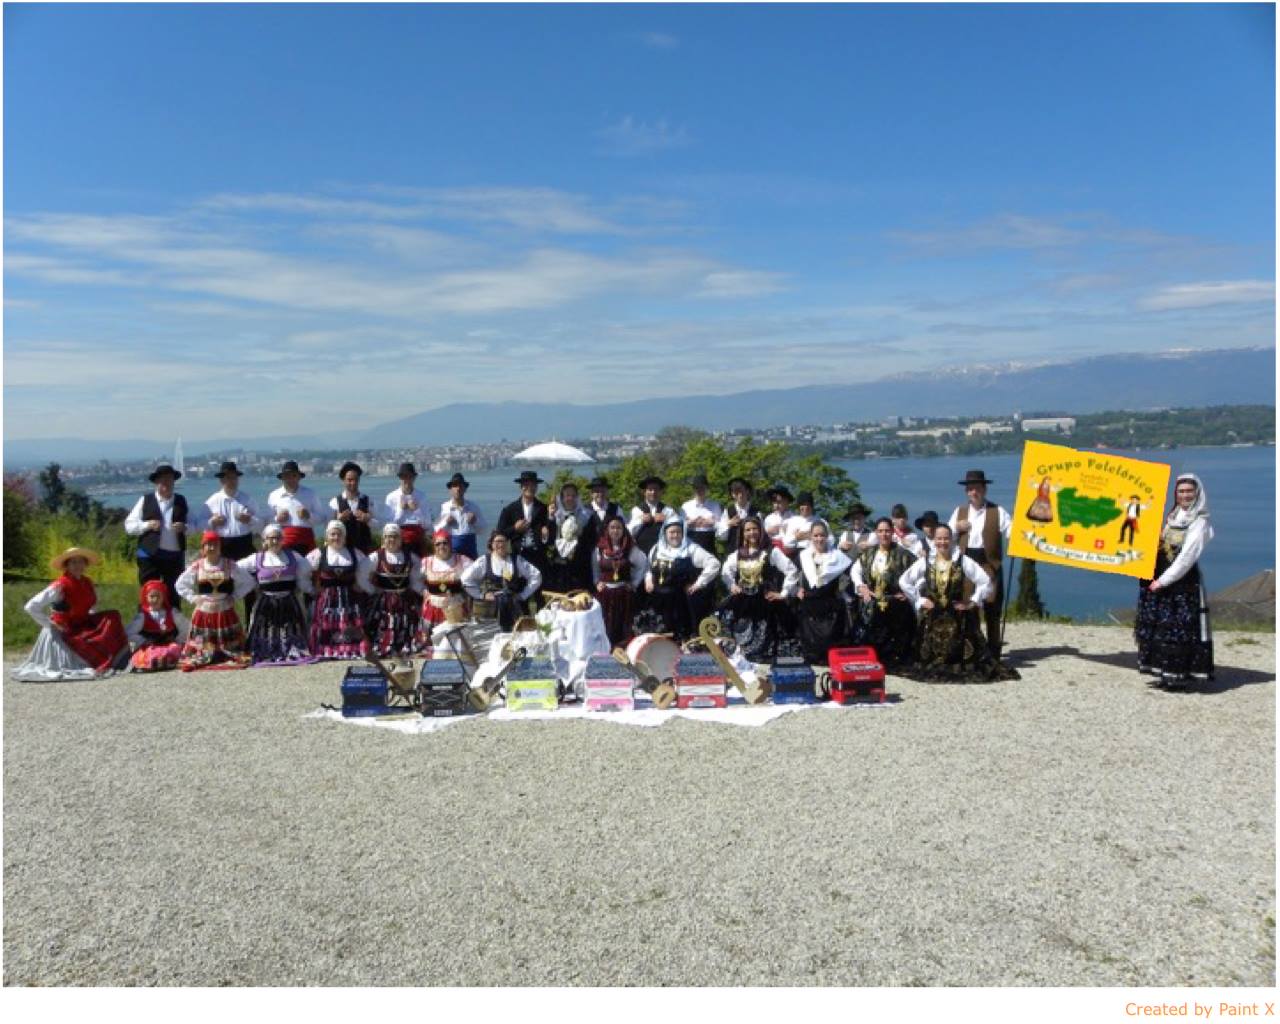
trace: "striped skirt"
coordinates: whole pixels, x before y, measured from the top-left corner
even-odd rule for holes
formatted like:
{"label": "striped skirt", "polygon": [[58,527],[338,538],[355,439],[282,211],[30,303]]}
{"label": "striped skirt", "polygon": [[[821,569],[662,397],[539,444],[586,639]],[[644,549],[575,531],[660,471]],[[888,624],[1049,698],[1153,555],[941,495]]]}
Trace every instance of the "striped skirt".
{"label": "striped skirt", "polygon": [[178,666],[184,671],[190,671],[209,668],[232,669],[247,668],[251,663],[251,657],[245,650],[245,633],[232,604],[225,609],[209,611],[198,608],[192,613],[190,635],[182,651]]}
{"label": "striped skirt", "polygon": [[345,586],[321,586],[316,600],[310,630],[310,647],[314,656],[324,659],[360,659],[370,652],[370,644],[365,632],[365,622],[358,595],[352,588]]}

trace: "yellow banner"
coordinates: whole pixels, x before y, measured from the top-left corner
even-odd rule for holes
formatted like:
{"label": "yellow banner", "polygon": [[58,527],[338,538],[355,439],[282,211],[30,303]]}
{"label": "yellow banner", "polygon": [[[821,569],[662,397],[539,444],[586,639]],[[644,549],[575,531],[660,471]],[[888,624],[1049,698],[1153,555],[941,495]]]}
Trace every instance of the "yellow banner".
{"label": "yellow banner", "polygon": [[1025,442],[1009,544],[1009,555],[1079,568],[1150,579],[1153,575],[1170,472],[1168,465],[1031,441]]}

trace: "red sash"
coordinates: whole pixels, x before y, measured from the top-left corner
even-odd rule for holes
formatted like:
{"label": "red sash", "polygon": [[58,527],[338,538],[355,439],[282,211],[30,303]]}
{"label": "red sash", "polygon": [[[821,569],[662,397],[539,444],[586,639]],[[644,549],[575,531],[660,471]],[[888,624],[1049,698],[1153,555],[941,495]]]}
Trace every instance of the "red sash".
{"label": "red sash", "polygon": [[284,526],[282,532],[283,546],[304,555],[309,554],[315,547],[314,531],[309,527]]}

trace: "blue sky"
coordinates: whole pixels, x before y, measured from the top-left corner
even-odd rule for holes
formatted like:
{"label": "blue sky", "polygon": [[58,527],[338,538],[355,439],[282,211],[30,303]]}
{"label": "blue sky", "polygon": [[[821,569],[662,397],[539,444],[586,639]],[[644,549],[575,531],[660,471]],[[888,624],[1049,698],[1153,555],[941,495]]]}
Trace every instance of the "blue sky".
{"label": "blue sky", "polygon": [[580,401],[821,383],[963,364],[1072,358],[1106,352],[1265,345],[1274,343],[1275,106],[1274,13],[1270,5],[892,6],[370,6],[294,5],[6,5],[4,11],[5,433],[12,438],[66,435],[228,437],[334,429],[335,418],[377,423],[465,397]]}

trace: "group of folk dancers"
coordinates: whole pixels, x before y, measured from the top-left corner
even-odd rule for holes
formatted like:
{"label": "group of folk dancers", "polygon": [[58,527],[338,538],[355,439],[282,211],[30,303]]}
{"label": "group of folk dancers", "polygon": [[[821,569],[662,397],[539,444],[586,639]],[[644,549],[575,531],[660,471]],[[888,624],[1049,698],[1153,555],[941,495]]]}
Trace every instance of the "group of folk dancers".
{"label": "group of folk dancers", "polygon": [[[776,485],[766,490],[770,511],[757,507],[751,482],[734,478],[724,507],[710,497],[705,475],[690,480],[694,496],[676,509],[664,503],[665,480],[651,475],[626,518],[603,476],[591,480],[587,503],[570,482],[547,504],[536,493],[544,481],[530,470],[516,478],[520,496],[502,509],[482,556],[476,542],[487,526],[460,473],[447,482],[452,496],[431,515],[410,462],[399,467],[400,486],[377,505],[358,488],[362,471],[354,462],[341,467],[343,490],[324,507],[301,481],[306,476],[293,461],[285,463],[264,514],[239,488],[240,473],[232,461],[222,464],[219,490],[194,509],[173,489],[180,472],[164,464],[149,476],[155,491],[140,498],[126,520],[126,531],[138,537],[139,610],[126,628],[116,612],[93,612],[96,597],[86,572],[96,555],[78,547],[53,560],[59,579],[27,603],[27,610],[45,629],[18,678],[86,678],[131,665],[134,670],[234,668],[429,652],[439,623],[491,618],[503,632],[549,595],[587,589],[599,600],[610,642],[622,646],[636,633],[661,632],[686,641],[707,615],[716,614],[749,660],[765,663],[790,654],[820,664],[835,645],[868,644],[888,669],[919,679],[960,681],[1017,678],[1001,661],[1002,559],[1011,521],[1008,512],[985,499],[990,479],[975,469],[960,482],[967,494],[945,523],[928,511],[910,528],[905,506],[869,524],[870,509],[858,502],[848,509],[839,535],[815,512],[813,495]],[[1204,604],[1193,565],[1211,532],[1202,485],[1189,475],[1178,479],[1178,499],[1166,525],[1158,578],[1143,583],[1137,630],[1142,667],[1171,685],[1190,674],[1212,672],[1212,645],[1186,619]],[[201,530],[199,557],[184,565],[185,532]],[[235,607],[243,598],[248,622],[244,628]],[[180,600],[191,606],[189,621],[179,610]],[[328,518],[317,544],[315,526]]]}

